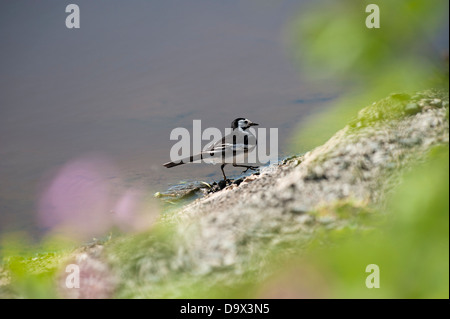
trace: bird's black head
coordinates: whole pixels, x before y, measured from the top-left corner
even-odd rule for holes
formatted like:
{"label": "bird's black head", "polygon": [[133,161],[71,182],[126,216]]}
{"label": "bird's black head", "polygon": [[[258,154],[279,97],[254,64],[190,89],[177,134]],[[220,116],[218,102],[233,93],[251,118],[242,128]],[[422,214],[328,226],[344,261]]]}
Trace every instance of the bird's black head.
{"label": "bird's black head", "polygon": [[239,118],[235,119],[233,122],[232,120],[231,127],[233,130],[237,128],[239,125],[238,126],[239,121],[244,120],[245,122],[245,118]]}
{"label": "bird's black head", "polygon": [[243,129],[244,130],[248,129],[249,127],[259,125],[259,124],[253,122],[245,118],[237,118],[231,123],[231,127],[233,130],[239,127]]}

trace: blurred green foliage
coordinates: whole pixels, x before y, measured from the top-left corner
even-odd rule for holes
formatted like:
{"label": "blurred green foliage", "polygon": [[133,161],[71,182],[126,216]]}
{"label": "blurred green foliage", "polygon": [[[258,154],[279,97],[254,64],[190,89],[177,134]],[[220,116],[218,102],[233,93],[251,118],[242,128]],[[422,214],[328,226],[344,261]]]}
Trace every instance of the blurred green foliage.
{"label": "blurred green foliage", "polygon": [[[303,5],[300,13],[288,23],[286,35],[290,55],[297,65],[302,76],[317,86],[334,87],[341,92],[339,100],[334,102],[325,110],[300,123],[300,128],[293,140],[293,147],[296,152],[308,150],[323,143],[335,132],[346,124],[362,106],[367,105],[394,92],[411,92],[436,87],[448,87],[448,52],[439,52],[433,43],[438,32],[442,33],[448,14],[448,1],[438,0],[406,0],[386,1],[322,0]],[[366,28],[365,19],[371,13],[366,13],[366,6],[371,3],[376,3],[380,10],[380,28]]]}
{"label": "blurred green foliage", "polygon": [[[11,286],[7,287],[11,290],[5,293],[7,298],[15,297],[33,299],[41,299],[56,298],[55,285],[54,278],[62,259],[62,254],[46,253],[44,254],[37,254],[33,257],[25,257],[13,256],[7,259],[7,270],[11,277]],[[0,288],[0,296],[3,294]]]}
{"label": "blurred green foliage", "polygon": [[[291,260],[274,275],[269,286],[265,285],[260,296],[277,296],[276,291],[290,291],[289,296],[295,298],[307,297],[334,298],[449,298],[449,150],[446,146],[433,148],[426,163],[418,164],[404,175],[402,183],[394,191],[388,200],[385,213],[378,212],[372,222],[365,223],[365,226],[377,226],[366,231],[349,226],[321,233],[309,247],[308,252],[302,257]],[[380,288],[367,288],[365,282],[370,273],[364,272],[368,264],[377,264],[380,270]],[[340,206],[335,212],[348,214],[348,208]]]}
{"label": "blurred green foliage", "polygon": [[[0,282],[3,281],[0,285],[0,298],[21,298],[40,299],[57,298],[55,287],[55,276],[61,270],[61,266],[71,253],[79,244],[72,241],[65,237],[57,236],[49,236],[45,238],[40,242],[32,241],[25,232],[5,233],[0,240]],[[10,284],[5,285],[6,281]]]}
{"label": "blurred green foliage", "polygon": [[[380,1],[324,0],[304,5],[299,13],[287,26],[287,38],[291,57],[296,63],[302,76],[315,85],[334,88],[342,93],[338,101],[334,101],[325,109],[302,122],[292,141],[292,148],[297,152],[309,150],[323,143],[346,124],[372,125],[386,118],[395,118],[402,115],[403,106],[410,98],[402,93],[414,95],[417,91],[431,88],[448,90],[448,48],[442,53],[436,47],[435,43],[438,33],[444,33],[448,19],[448,1],[436,0],[410,0]],[[322,233],[311,246],[305,259],[291,261],[288,274],[289,278],[301,276],[298,285],[289,288],[293,296],[310,296],[347,298],[449,298],[449,252],[448,147],[433,150],[426,164],[416,166],[404,179],[402,184],[390,199],[385,212],[377,215],[378,220],[383,216],[384,222],[367,233],[354,230],[361,228],[344,227],[340,229]],[[380,266],[381,278],[381,289],[365,288],[365,267],[372,263]],[[365,26],[366,6],[371,3],[378,4],[380,11],[380,29],[370,29]],[[380,99],[366,113],[355,116],[362,107]],[[325,274],[326,280],[319,280],[312,269],[320,269],[320,274]],[[277,280],[284,280],[282,274],[271,287],[276,290]],[[303,277],[298,271],[305,271],[310,275]]]}
{"label": "blurred green foliage", "polygon": [[[338,249],[332,250],[321,256],[321,263],[329,265],[336,276],[336,284],[333,288],[333,297],[370,298],[449,298],[449,157],[448,146],[432,150],[427,163],[418,165],[405,176],[403,182],[396,190],[389,200],[387,211],[389,215],[385,225],[379,231],[359,240],[353,238]],[[364,285],[364,279],[368,274],[363,273],[366,265],[375,263],[380,267],[381,287],[377,289],[367,289]],[[358,278],[357,274],[361,274],[363,278]]]}

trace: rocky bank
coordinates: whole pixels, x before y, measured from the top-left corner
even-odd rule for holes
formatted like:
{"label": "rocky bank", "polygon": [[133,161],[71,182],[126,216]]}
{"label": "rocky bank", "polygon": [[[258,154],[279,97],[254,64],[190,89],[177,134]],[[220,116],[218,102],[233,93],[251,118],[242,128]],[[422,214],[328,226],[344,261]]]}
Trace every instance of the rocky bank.
{"label": "rocky bank", "polygon": [[[100,297],[179,297],[187,292],[179,287],[194,286],[201,282],[204,289],[213,288],[218,283],[231,286],[244,276],[262,279],[269,270],[273,260],[269,256],[275,251],[285,255],[301,253],[301,247],[307,245],[319,231],[344,227],[350,223],[360,225],[355,218],[360,215],[373,215],[372,207],[380,214],[386,195],[399,180],[400,173],[408,169],[410,163],[420,162],[433,146],[449,143],[449,112],[448,91],[430,90],[413,94],[394,94],[361,110],[353,120],[324,144],[301,156],[294,156],[275,165],[262,168],[259,174],[247,176],[240,184],[234,183],[219,191],[210,193],[186,205],[177,211],[163,215],[152,232],[115,238],[102,245],[95,245],[78,250],[72,258],[83,260],[82,265],[91,270],[86,276],[84,287],[95,287],[96,295]],[[92,297],[92,289],[80,290],[70,297]],[[346,206],[346,214],[340,214],[337,208]]]}
{"label": "rocky bank", "polygon": [[[220,191],[209,194],[162,218],[161,223],[169,225],[173,231],[169,244],[159,248],[152,247],[151,251],[130,254],[123,251],[126,246],[116,246],[108,260],[121,273],[123,279],[132,271],[120,262],[125,258],[133,258],[133,267],[140,267],[137,275],[141,282],[156,282],[174,273],[186,273],[199,278],[212,277],[212,287],[216,276],[232,282],[242,274],[253,272],[261,274],[270,252],[290,244],[306,245],[318,230],[342,227],[354,220],[353,216],[340,216],[333,207],[345,205],[350,207],[351,215],[370,214],[371,207],[382,207],[385,196],[396,183],[401,172],[408,168],[409,163],[420,161],[434,145],[449,143],[448,92],[430,90],[413,95],[403,94],[394,94],[361,110],[354,120],[332,137],[329,141],[304,155],[287,159],[278,164],[263,168],[259,174],[246,177],[239,185],[233,183]],[[136,287],[136,282],[130,281],[121,286],[127,296]]]}

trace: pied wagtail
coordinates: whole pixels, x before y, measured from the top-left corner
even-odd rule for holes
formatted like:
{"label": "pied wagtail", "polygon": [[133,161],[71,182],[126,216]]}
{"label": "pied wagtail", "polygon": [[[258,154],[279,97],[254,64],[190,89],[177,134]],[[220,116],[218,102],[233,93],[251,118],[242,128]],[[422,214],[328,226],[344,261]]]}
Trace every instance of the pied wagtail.
{"label": "pied wagtail", "polygon": [[220,140],[214,141],[206,146],[202,152],[182,159],[176,162],[169,162],[162,165],[168,168],[200,160],[203,160],[204,162],[214,164],[221,163],[221,169],[225,182],[227,179],[224,172],[224,168],[226,164],[233,164],[234,167],[246,167],[245,173],[249,169],[254,170],[258,168],[256,166],[240,165],[236,162],[242,163],[244,158],[247,153],[252,151],[256,146],[257,142],[256,138],[248,129],[252,126],[260,125],[245,118],[236,118],[231,124],[232,132],[224,137]]}

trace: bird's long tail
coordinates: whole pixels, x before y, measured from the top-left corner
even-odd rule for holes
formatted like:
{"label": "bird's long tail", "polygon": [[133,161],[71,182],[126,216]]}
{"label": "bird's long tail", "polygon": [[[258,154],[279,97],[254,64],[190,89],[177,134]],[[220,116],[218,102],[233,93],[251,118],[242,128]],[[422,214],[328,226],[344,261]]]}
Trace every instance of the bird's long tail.
{"label": "bird's long tail", "polygon": [[180,165],[185,164],[185,163],[181,161],[177,163],[173,162],[169,162],[162,165],[168,168],[174,167]]}
{"label": "bird's long tail", "polygon": [[199,155],[190,156],[182,159],[175,162],[169,162],[162,165],[166,167],[169,168],[177,166],[184,164],[189,163],[200,160],[203,158],[202,154],[197,154]]}

